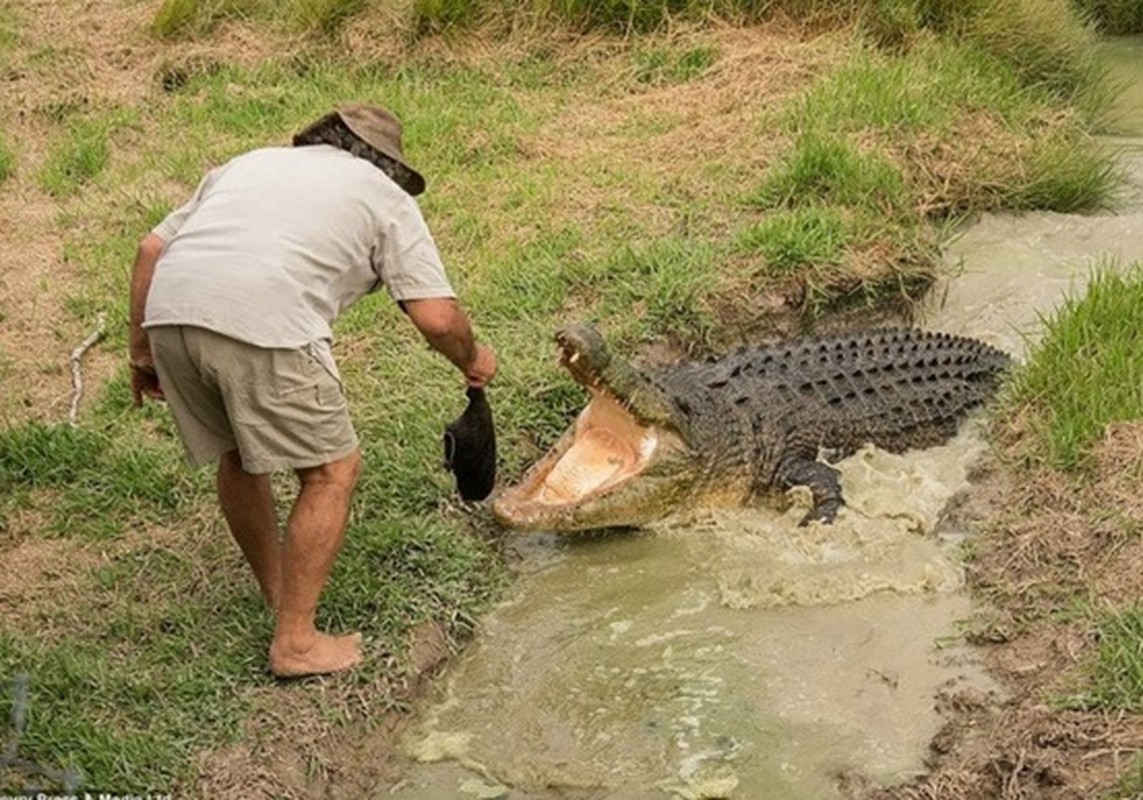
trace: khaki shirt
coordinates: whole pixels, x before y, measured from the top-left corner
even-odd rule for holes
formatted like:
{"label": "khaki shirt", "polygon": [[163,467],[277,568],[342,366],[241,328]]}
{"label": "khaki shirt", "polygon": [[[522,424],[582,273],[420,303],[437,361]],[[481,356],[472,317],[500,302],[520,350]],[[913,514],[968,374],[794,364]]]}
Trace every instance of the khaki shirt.
{"label": "khaki shirt", "polygon": [[206,328],[235,339],[268,348],[296,348],[321,339],[332,339],[331,325],[340,313],[366,294],[384,286],[396,301],[455,296],[436,246],[414,199],[374,165],[330,145],[258,149],[237,157],[206,175],[189,202],[166,217],[152,232],[165,241],[147,299],[144,326],[186,325]]}

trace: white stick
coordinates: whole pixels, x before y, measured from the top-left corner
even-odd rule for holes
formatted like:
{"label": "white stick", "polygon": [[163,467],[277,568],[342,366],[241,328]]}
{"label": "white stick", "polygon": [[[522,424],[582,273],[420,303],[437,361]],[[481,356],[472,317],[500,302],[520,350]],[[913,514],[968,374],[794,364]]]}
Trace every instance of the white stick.
{"label": "white stick", "polygon": [[103,337],[105,324],[105,314],[100,314],[97,321],[97,328],[77,347],[73,350],[70,357],[72,372],[73,391],[69,416],[69,421],[72,427],[76,427],[80,400],[83,388],[83,383],[81,371],[81,362],[85,353]]}

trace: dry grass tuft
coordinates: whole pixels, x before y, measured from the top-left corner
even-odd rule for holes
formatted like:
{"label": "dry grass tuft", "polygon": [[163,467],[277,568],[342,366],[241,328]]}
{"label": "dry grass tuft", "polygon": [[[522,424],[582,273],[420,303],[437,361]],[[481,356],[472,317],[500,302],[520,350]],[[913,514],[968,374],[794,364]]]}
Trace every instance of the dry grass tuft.
{"label": "dry grass tuft", "polygon": [[44,517],[33,509],[12,514],[6,521],[6,542],[0,556],[7,578],[0,583],[0,619],[14,630],[38,631],[39,635],[51,637],[62,633],[61,615],[68,616],[67,609],[79,608],[85,595],[90,573],[106,560],[106,556],[94,548],[62,539],[44,539],[38,533],[44,523]]}
{"label": "dry grass tuft", "polygon": [[[596,103],[572,103],[523,145],[537,159],[567,165],[569,203],[563,210],[572,222],[599,218],[608,204],[636,202],[622,195],[641,186],[685,186],[697,199],[741,195],[747,184],[725,185],[726,178],[757,179],[783,149],[784,134],[764,127],[764,101],[774,108],[803,88],[817,75],[839,60],[843,48],[831,37],[800,42],[784,26],[761,26],[742,29],[726,27],[704,32],[675,33],[672,46],[708,46],[721,54],[701,77],[686,83],[630,92],[632,67],[625,55],[616,56],[599,72],[612,75],[608,98]],[[666,233],[678,214],[670,208],[650,206],[645,210],[658,218],[652,228]],[[602,170],[607,176],[606,182],[597,177]]]}
{"label": "dry grass tuft", "polygon": [[935,218],[955,215],[969,208],[996,209],[1002,205],[1005,191],[1011,184],[1010,165],[1023,160],[1012,156],[1027,150],[1030,145],[1026,137],[1019,135],[989,113],[972,113],[964,116],[956,125],[957,135],[922,134],[906,145],[901,166],[909,171],[919,190],[917,196],[917,211],[926,217]]}

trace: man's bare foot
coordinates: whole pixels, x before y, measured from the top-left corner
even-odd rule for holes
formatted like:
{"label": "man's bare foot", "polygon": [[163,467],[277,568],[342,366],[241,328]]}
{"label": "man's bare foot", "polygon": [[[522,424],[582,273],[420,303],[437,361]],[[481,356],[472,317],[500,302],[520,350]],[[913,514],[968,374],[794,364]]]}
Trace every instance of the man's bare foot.
{"label": "man's bare foot", "polygon": [[361,645],[362,636],[359,632],[338,637],[317,632],[307,646],[299,648],[276,640],[271,644],[269,659],[271,672],[278,677],[298,677],[331,673],[350,669],[362,661]]}

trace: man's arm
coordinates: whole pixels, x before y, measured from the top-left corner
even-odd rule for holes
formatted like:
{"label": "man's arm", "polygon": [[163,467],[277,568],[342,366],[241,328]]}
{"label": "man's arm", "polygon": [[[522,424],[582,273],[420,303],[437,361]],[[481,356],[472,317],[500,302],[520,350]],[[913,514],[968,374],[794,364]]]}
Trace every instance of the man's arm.
{"label": "man's arm", "polygon": [[165,243],[157,234],[151,233],[142,239],[138,247],[131,277],[129,312],[129,355],[131,367],[132,394],[136,405],[140,405],[144,396],[157,399],[162,397],[148,338],[143,326],[146,301],[157,262]]}
{"label": "man's arm", "polygon": [[469,319],[457,301],[451,298],[427,298],[402,301],[401,305],[417,328],[432,348],[443,355],[463,373],[469,385],[478,388],[485,386],[496,375],[497,363],[495,352],[488,346],[476,343]]}

